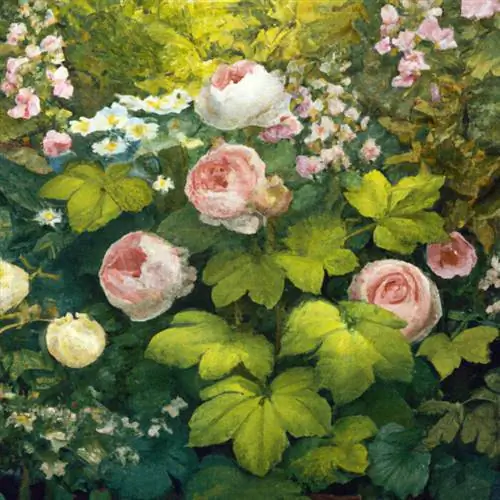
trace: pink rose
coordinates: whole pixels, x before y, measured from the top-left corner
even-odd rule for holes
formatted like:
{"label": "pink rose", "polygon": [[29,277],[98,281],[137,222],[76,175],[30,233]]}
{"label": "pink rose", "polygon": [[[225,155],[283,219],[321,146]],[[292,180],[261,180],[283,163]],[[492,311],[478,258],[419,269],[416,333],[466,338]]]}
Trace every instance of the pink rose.
{"label": "pink rose", "polygon": [[10,117],[17,119],[29,119],[39,114],[41,110],[40,104],[40,100],[36,94],[34,94],[34,90],[29,88],[24,88],[19,90],[19,92],[15,100],[16,106],[7,112]]}
{"label": "pink rose", "polygon": [[375,140],[372,137],[366,140],[361,149],[361,155],[364,160],[368,162],[372,162],[376,160],[380,156],[381,152],[381,148],[377,145]]}
{"label": "pink rose", "polygon": [[285,92],[283,81],[277,76],[268,72],[263,66],[251,61],[243,60],[231,65],[221,65],[216,71],[209,82],[200,92],[195,102],[195,110],[204,122],[221,130],[231,130],[253,126],[267,128],[279,124],[281,116],[290,114],[289,108],[291,96]]}
{"label": "pink rose", "polygon": [[52,53],[62,49],[63,45],[64,45],[62,37],[60,37],[53,35],[49,35],[42,40],[40,44],[41,49],[45,52]]}
{"label": "pink rose", "polygon": [[19,42],[24,40],[26,36],[28,31],[26,25],[23,23],[12,23],[9,28],[9,31],[7,37],[7,44],[12,45],[17,45]]}
{"label": "pink rose", "polygon": [[389,4],[386,4],[385,6],[381,8],[381,16],[383,23],[388,25],[391,24],[395,24],[399,22],[399,16],[398,12],[395,7]]}
{"label": "pink rose", "polygon": [[110,246],[104,257],[99,273],[100,284],[109,302],[129,316],[132,321],[145,321],[155,318],[169,309],[177,298],[185,296],[192,290],[196,277],[196,270],[188,265],[188,254],[185,249],[175,247],[157,235],[139,231],[127,234]]}
{"label": "pink rose", "polygon": [[403,75],[408,74],[416,75],[420,75],[421,71],[430,69],[430,67],[425,61],[424,57],[424,53],[420,51],[412,51],[412,52],[405,54],[399,63],[398,68],[399,72]]}
{"label": "pink rose", "polygon": [[408,88],[412,86],[416,81],[419,78],[415,75],[411,74],[402,74],[397,76],[392,79],[392,86],[396,88]]}
{"label": "pink rose", "polygon": [[427,264],[435,274],[445,279],[450,279],[456,276],[464,277],[469,275],[477,262],[477,255],[474,247],[458,232],[454,232],[450,234],[451,241],[446,243],[438,244],[431,244],[427,246]]}
{"label": "pink rose", "polygon": [[500,12],[500,0],[462,0],[461,7],[461,15],[466,18],[473,19],[471,18],[480,19],[491,17],[496,14],[494,13]]}
{"label": "pink rose", "polygon": [[44,154],[49,157],[57,157],[62,155],[66,153],[71,149],[72,145],[72,139],[68,134],[64,133],[60,133],[54,130],[50,130],[45,136],[43,140],[43,144]]}
{"label": "pink rose", "polygon": [[408,30],[400,32],[397,38],[393,38],[392,41],[393,45],[398,48],[402,52],[409,52],[413,50],[415,46],[415,42],[416,32]]}
{"label": "pink rose", "polygon": [[381,307],[392,312],[407,322],[407,326],[401,330],[407,339],[412,342],[420,341],[428,335],[442,316],[442,308],[438,290],[434,282],[427,278],[420,269],[413,265],[403,261],[388,259],[373,262],[366,265],[354,278],[348,290],[350,300],[361,300]]}
{"label": "pink rose", "polygon": [[74,91],[74,88],[72,84],[68,81],[64,81],[62,82],[58,82],[54,87],[53,92],[54,96],[66,99],[70,99],[73,95]]}
{"label": "pink rose", "polygon": [[[203,216],[202,220],[207,223],[213,223],[217,225],[221,223],[215,221],[233,221],[243,216],[249,232],[245,231],[249,235],[258,230],[259,224],[249,224],[256,222],[252,214],[251,202],[257,188],[265,183],[265,164],[254,150],[245,146],[224,144],[210,150],[206,155],[202,157],[188,174],[185,188],[185,192],[189,200]],[[239,223],[229,229],[243,232]]]}
{"label": "pink rose", "polygon": [[265,142],[272,143],[276,143],[284,139],[291,139],[300,133],[303,129],[303,127],[299,120],[294,115],[281,116],[280,123],[269,128],[259,134],[259,138]]}
{"label": "pink rose", "polygon": [[320,157],[297,156],[296,161],[296,170],[299,175],[304,178],[308,179],[312,179],[314,175],[319,173],[326,169],[327,166]]}
{"label": "pink rose", "polygon": [[458,47],[454,39],[454,30],[451,28],[442,29],[436,17],[431,16],[426,18],[421,24],[416,33],[424,40],[433,42],[439,50],[446,50]]}
{"label": "pink rose", "polygon": [[53,92],[55,96],[67,99],[71,98],[73,95],[74,89],[73,85],[69,82],[69,72],[65,66],[61,65],[55,71],[47,69],[46,73],[47,77],[53,86],[54,87]]}
{"label": "pink rose", "polygon": [[390,52],[392,48],[391,41],[390,37],[387,36],[382,39],[376,44],[375,43],[374,48],[381,56]]}

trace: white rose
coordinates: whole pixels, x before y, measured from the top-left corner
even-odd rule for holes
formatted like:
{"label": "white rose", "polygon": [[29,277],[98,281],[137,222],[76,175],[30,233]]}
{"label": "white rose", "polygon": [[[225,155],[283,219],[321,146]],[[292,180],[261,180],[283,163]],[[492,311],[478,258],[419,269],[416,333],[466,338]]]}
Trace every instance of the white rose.
{"label": "white rose", "polygon": [[268,72],[263,66],[251,61],[242,60],[230,66],[222,64],[213,75],[209,84],[202,89],[195,103],[195,110],[206,123],[221,130],[232,130],[249,126],[257,126],[267,128],[279,124],[281,116],[292,114],[289,109],[291,96],[285,92],[283,83],[279,77]]}
{"label": "white rose", "polygon": [[3,314],[19,305],[26,297],[29,293],[30,287],[30,282],[29,275],[22,269],[14,265],[0,259],[0,314]]}
{"label": "white rose", "polygon": [[69,313],[64,317],[53,320],[49,325],[46,334],[46,341],[48,350],[53,357],[63,365],[72,368],[82,368],[89,365],[97,360],[104,350],[106,342],[106,333],[99,323],[91,319],[85,314],[76,313],[76,318]]}

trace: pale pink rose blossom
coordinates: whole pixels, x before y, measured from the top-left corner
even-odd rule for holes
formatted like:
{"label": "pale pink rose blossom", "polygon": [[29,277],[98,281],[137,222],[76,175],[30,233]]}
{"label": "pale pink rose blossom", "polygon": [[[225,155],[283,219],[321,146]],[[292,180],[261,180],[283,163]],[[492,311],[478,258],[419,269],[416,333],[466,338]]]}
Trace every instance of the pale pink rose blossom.
{"label": "pale pink rose blossom", "polygon": [[44,154],[49,157],[57,157],[62,155],[66,153],[71,150],[72,144],[72,139],[68,134],[64,133],[60,133],[54,130],[50,130],[45,136],[43,140],[43,146]]}
{"label": "pale pink rose blossom", "polygon": [[333,116],[337,116],[342,113],[345,109],[346,108],[346,104],[341,100],[335,97],[336,98],[329,99],[328,102],[328,109],[329,113]]}
{"label": "pale pink rose blossom", "polygon": [[272,143],[276,143],[284,139],[291,139],[297,135],[303,130],[303,126],[297,118],[291,115],[281,117],[280,123],[269,128],[259,134],[259,138],[265,142]]}
{"label": "pale pink rose blossom", "polygon": [[348,290],[349,298],[353,300],[360,300],[376,305],[394,313],[408,323],[400,332],[411,342],[419,342],[429,334],[442,316],[442,308],[438,290],[434,282],[425,276],[419,268],[407,262],[391,259],[374,261],[366,265],[354,278]]}
{"label": "pale pink rose blossom", "polygon": [[15,94],[18,88],[17,85],[6,80],[3,80],[0,86],[1,91],[7,96],[11,96]]}
{"label": "pale pink rose blossom", "polygon": [[398,70],[402,75],[409,74],[413,74],[419,76],[422,70],[430,70],[430,66],[425,62],[424,53],[420,51],[412,51],[412,52],[405,54],[400,61],[398,66]]}
{"label": "pale pink rose blossom", "polygon": [[341,145],[335,145],[328,149],[323,149],[320,153],[320,158],[326,165],[331,164],[336,164],[345,161],[346,156],[344,151]]}
{"label": "pale pink rose blossom", "polygon": [[381,8],[381,16],[383,23],[387,25],[399,23],[399,16],[398,12],[395,7],[389,4],[387,4]]}
{"label": "pale pink rose blossom", "polygon": [[322,116],[320,122],[313,123],[311,127],[311,134],[309,138],[310,141],[313,142],[319,139],[321,141],[325,141],[335,133],[338,129],[338,125],[333,122],[332,119],[326,116]]}
{"label": "pale pink rose blossom", "polygon": [[10,81],[18,77],[21,69],[25,64],[29,62],[29,59],[26,57],[21,57],[17,58],[8,58],[6,66],[7,74],[7,79]]}
{"label": "pale pink rose blossom", "polygon": [[296,170],[298,174],[302,177],[306,179],[313,179],[313,176],[323,171],[327,166],[320,157],[297,156],[296,161]]}
{"label": "pale pink rose blossom", "polygon": [[452,232],[450,235],[451,241],[440,244],[431,244],[427,246],[426,256],[428,265],[435,274],[445,279],[450,279],[456,276],[464,277],[469,275],[477,262],[477,256],[475,248],[458,232]]}
{"label": "pale pink rose blossom", "polygon": [[73,95],[74,91],[74,87],[69,80],[69,73],[66,67],[61,65],[54,71],[50,69],[47,69],[46,74],[53,87],[53,94],[58,97],[66,99],[70,99]]}
{"label": "pale pink rose blossom", "polygon": [[33,59],[40,57],[42,53],[40,47],[34,44],[31,44],[26,47],[25,52],[28,58]]}
{"label": "pale pink rose blossom", "polygon": [[51,53],[55,52],[63,48],[64,44],[62,37],[53,35],[47,35],[40,43],[41,50],[45,52]]}
{"label": "pale pink rose blossom", "polygon": [[310,114],[313,107],[313,103],[310,91],[305,87],[299,87],[299,93],[296,97],[301,99],[300,105],[295,106],[294,113],[301,118],[309,118]]}
{"label": "pale pink rose blossom", "polygon": [[368,162],[373,162],[378,159],[381,153],[381,149],[373,138],[368,138],[365,142],[362,147],[360,152],[363,159]]}
{"label": "pale pink rose blossom", "polygon": [[176,299],[188,295],[193,288],[196,277],[196,269],[188,265],[188,253],[186,249],[175,247],[165,240],[154,234],[139,231],[127,234],[110,246],[105,255],[99,273],[100,284],[109,302],[114,306],[120,309],[133,321],[147,321],[160,315],[168,310]]}
{"label": "pale pink rose blossom", "polygon": [[255,150],[245,146],[227,144],[223,143],[209,151],[206,155],[201,158],[188,174],[185,188],[185,192],[189,200],[203,216],[203,221],[211,224],[218,225],[222,222],[245,216],[245,227],[258,229],[259,225],[255,226],[256,220],[247,218],[252,215],[252,199],[257,189],[266,182],[265,173],[266,166]]}
{"label": "pale pink rose blossom", "polygon": [[356,121],[359,119],[360,115],[360,112],[355,108],[351,107],[345,111],[344,115],[354,121]]}
{"label": "pale pink rose blossom", "polygon": [[41,110],[39,97],[35,94],[33,89],[29,88],[21,88],[18,93],[15,100],[16,106],[7,112],[10,117],[17,119],[29,119],[39,114]]}
{"label": "pale pink rose blossom", "polygon": [[387,36],[382,39],[376,44],[375,43],[374,48],[378,53],[382,55],[386,54],[390,52],[392,48],[391,41],[390,37]]}
{"label": "pale pink rose blossom", "polygon": [[396,88],[407,88],[411,87],[415,83],[418,78],[418,76],[413,74],[405,74],[403,75],[399,75],[393,78],[392,81],[392,86]]}
{"label": "pale pink rose blossom", "polygon": [[442,29],[439,24],[437,18],[431,16],[426,18],[421,24],[417,31],[417,33],[423,40],[432,41],[439,50],[446,50],[456,48],[458,47],[454,39],[454,30],[451,28]]}
{"label": "pale pink rose blossom", "polygon": [[9,31],[7,35],[7,39],[6,43],[10,45],[18,45],[18,43],[24,40],[27,34],[27,26],[23,23],[12,23],[9,28]]}
{"label": "pale pink rose blossom", "polygon": [[214,74],[211,80],[200,92],[195,102],[195,110],[202,120],[206,123],[221,130],[231,130],[253,126],[268,128],[279,123],[282,116],[290,114],[290,107],[291,96],[285,91],[283,81],[277,76],[268,72],[263,66],[251,61],[242,60],[232,65],[221,65]]}
{"label": "pale pink rose blossom", "polygon": [[338,137],[340,142],[349,142],[353,141],[356,137],[356,134],[349,125],[345,124],[341,125],[340,130]]}
{"label": "pale pink rose blossom", "polygon": [[482,19],[494,16],[496,12],[500,12],[500,0],[462,0],[461,7],[461,16],[470,19]]}
{"label": "pale pink rose blossom", "polygon": [[402,52],[411,52],[415,47],[415,42],[416,32],[408,30],[406,30],[399,33],[398,37],[392,39],[392,44],[396,47]]}

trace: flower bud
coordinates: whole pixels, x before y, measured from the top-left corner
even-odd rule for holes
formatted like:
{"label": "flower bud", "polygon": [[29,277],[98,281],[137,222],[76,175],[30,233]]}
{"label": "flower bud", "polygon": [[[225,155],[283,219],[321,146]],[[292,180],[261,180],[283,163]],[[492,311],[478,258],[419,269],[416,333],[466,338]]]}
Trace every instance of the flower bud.
{"label": "flower bud", "polygon": [[48,350],[53,357],[63,365],[72,368],[82,368],[91,364],[97,360],[104,350],[106,342],[106,333],[99,323],[91,319],[85,314],[76,313],[76,319],[72,314],[68,313],[64,317],[53,320],[49,325],[46,335],[46,341]]}
{"label": "flower bud", "polygon": [[22,269],[14,265],[0,259],[0,314],[3,314],[19,305],[26,297],[29,293],[30,285],[29,275]]}
{"label": "flower bud", "polygon": [[263,215],[267,217],[276,217],[286,212],[288,209],[293,197],[292,192],[284,185],[283,181],[280,177],[275,175],[267,178],[265,184],[259,188],[257,190],[254,195],[253,202],[257,210]]}

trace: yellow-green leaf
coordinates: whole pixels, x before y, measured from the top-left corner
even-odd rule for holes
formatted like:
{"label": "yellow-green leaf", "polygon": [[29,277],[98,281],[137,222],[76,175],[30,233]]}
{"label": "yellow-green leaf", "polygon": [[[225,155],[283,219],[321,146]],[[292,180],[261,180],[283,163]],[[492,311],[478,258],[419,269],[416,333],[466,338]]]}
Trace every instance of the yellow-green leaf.
{"label": "yellow-green leaf", "polygon": [[391,185],[380,171],[375,170],[364,175],[360,186],[352,189],[344,194],[349,203],[356,208],[361,215],[376,219],[383,217],[386,213],[389,207],[389,198],[391,190]]}

